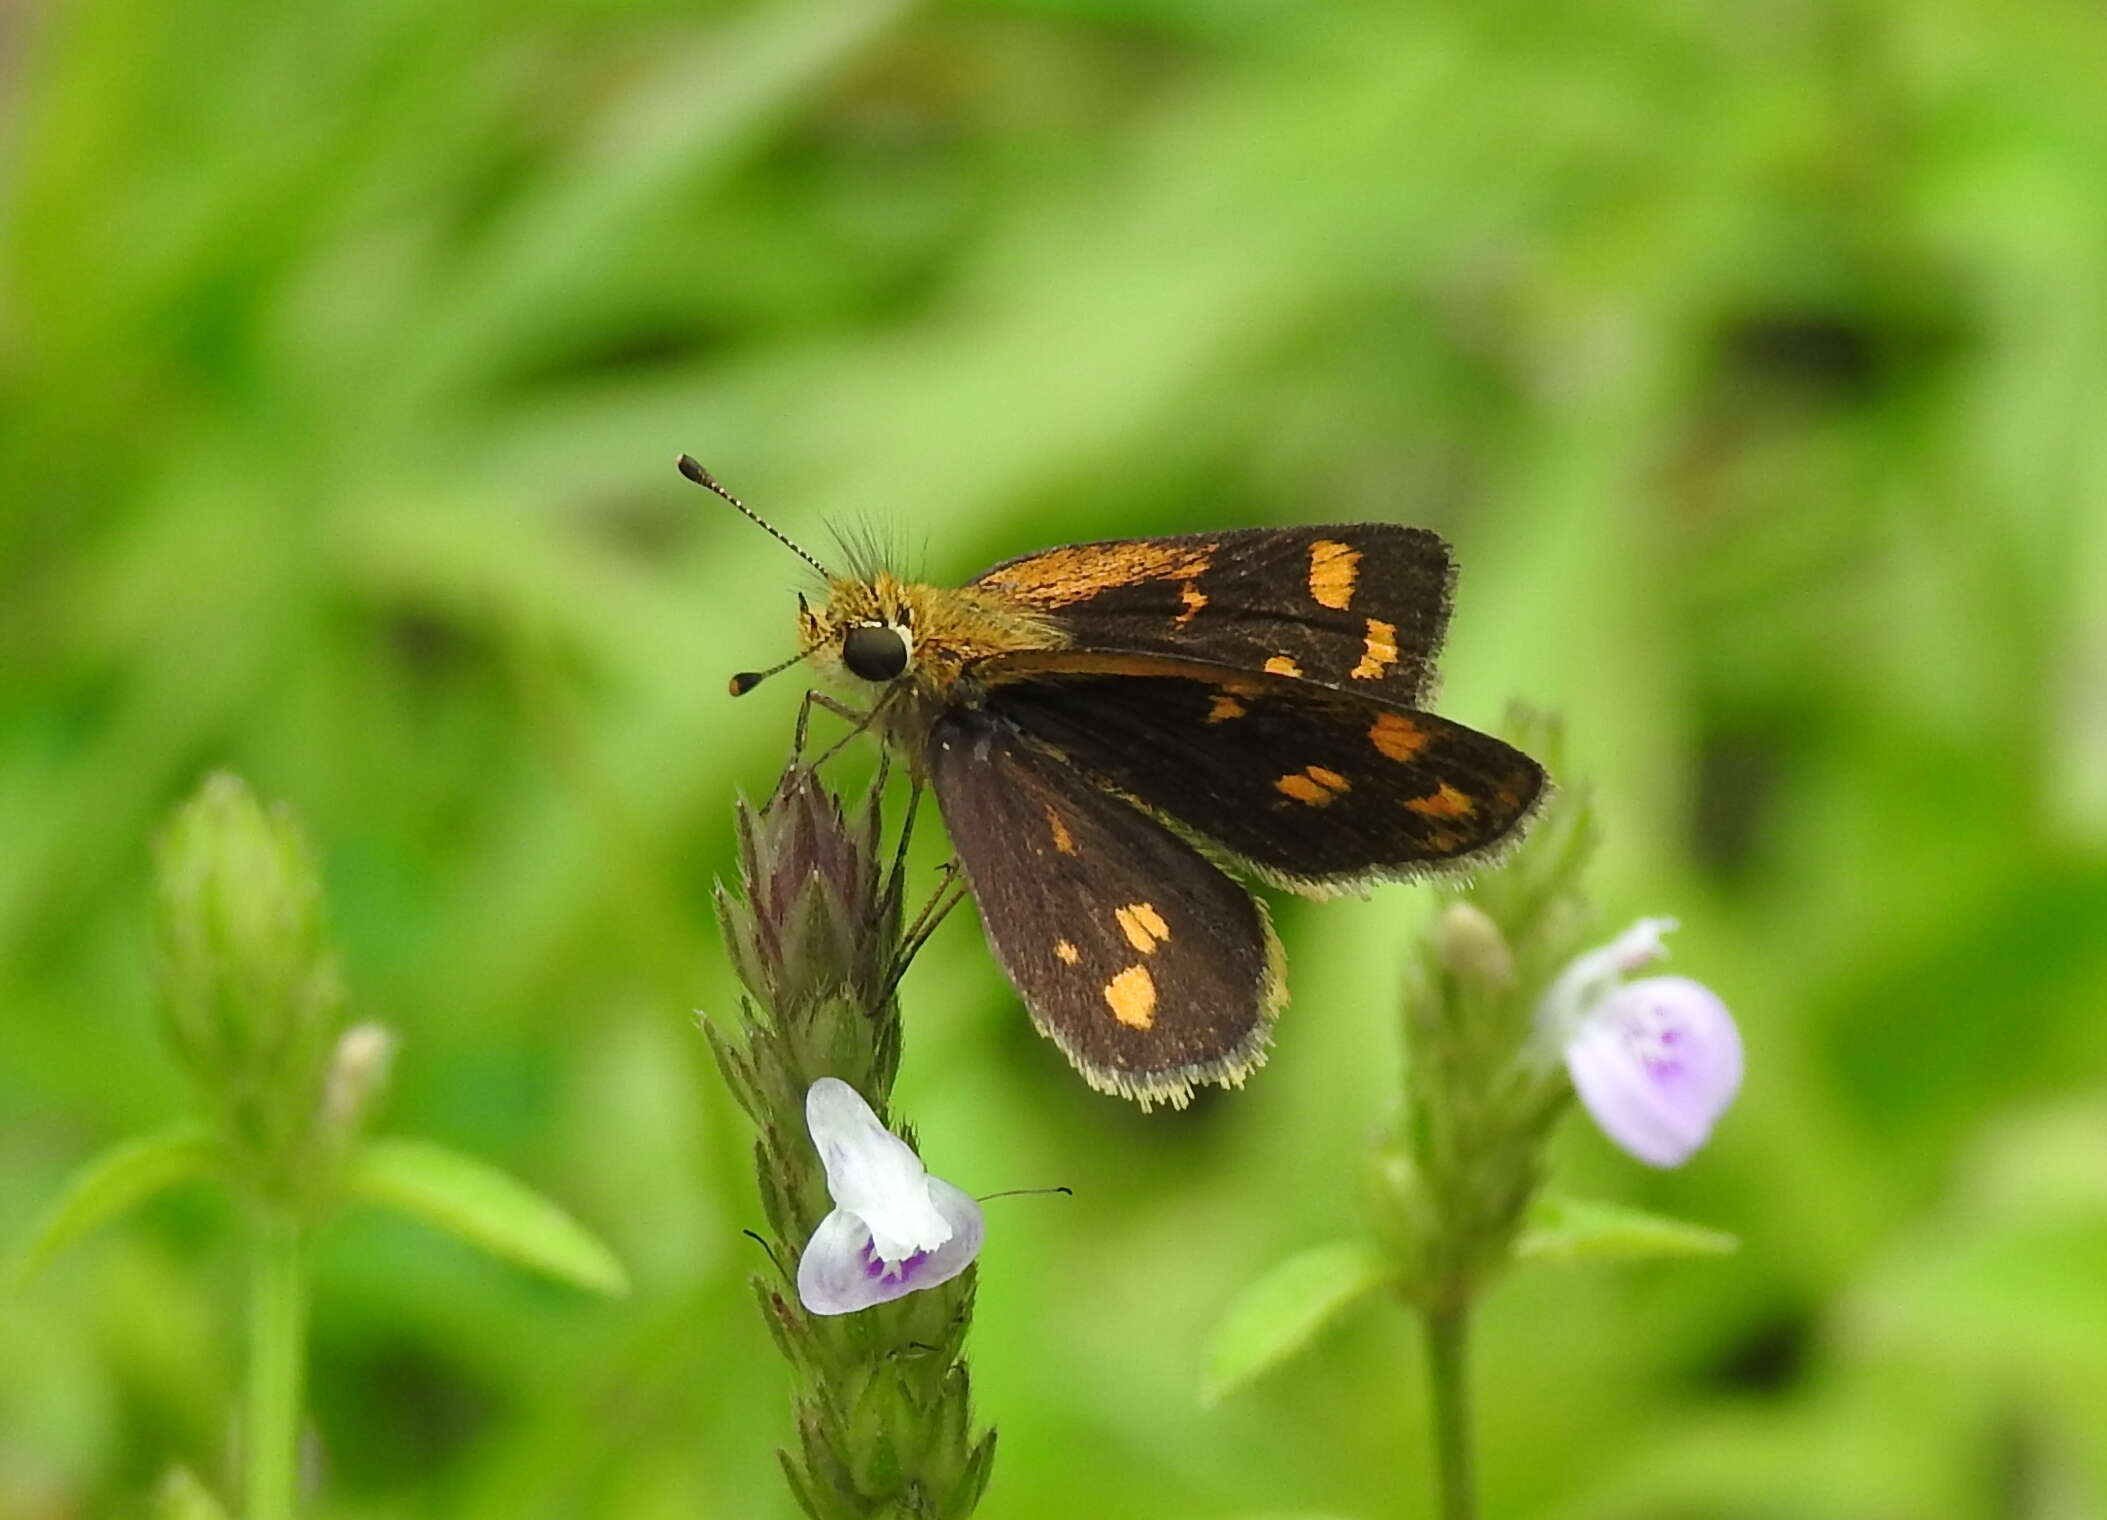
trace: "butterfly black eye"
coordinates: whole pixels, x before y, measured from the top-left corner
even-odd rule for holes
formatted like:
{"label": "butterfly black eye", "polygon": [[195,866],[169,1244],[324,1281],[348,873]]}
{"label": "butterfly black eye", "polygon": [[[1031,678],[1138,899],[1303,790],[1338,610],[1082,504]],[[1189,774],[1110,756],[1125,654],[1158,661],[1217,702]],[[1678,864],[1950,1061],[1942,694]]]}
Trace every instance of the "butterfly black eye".
{"label": "butterfly black eye", "polygon": [[862,679],[875,682],[888,681],[900,675],[908,664],[909,653],[907,642],[899,630],[885,625],[859,625],[849,629],[845,636],[842,653],[843,662],[851,672]]}

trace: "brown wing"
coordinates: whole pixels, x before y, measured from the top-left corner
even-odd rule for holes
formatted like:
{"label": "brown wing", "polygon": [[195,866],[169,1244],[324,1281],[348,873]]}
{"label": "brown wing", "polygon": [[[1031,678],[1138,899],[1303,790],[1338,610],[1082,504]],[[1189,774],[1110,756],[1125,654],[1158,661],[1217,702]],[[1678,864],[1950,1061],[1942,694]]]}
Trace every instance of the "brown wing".
{"label": "brown wing", "polygon": [[1516,839],[1544,795],[1547,779],[1536,762],[1504,742],[1438,716],[1298,680],[1155,657],[1059,651],[984,661],[987,711],[1083,770],[1225,852],[1271,883],[1319,897],[1372,882],[1480,863]]}
{"label": "brown wing", "polygon": [[1380,522],[1301,528],[1272,528],[1070,545],[1007,561],[983,573],[971,584],[1000,592],[1047,616],[1067,635],[1071,647],[1194,658],[1240,669],[1271,670],[1413,707],[1428,699],[1449,611],[1453,571],[1447,544],[1433,532]]}
{"label": "brown wing", "polygon": [[1188,844],[1125,800],[1106,792],[1056,758],[1026,745],[1011,726],[980,711],[957,709],[934,724],[925,755],[929,777],[993,949],[1041,1032],[1053,1040],[1092,1086],[1140,1101],[1183,1105],[1198,1082],[1238,1085],[1264,1058],[1273,1018],[1284,999],[1280,951],[1262,906]]}

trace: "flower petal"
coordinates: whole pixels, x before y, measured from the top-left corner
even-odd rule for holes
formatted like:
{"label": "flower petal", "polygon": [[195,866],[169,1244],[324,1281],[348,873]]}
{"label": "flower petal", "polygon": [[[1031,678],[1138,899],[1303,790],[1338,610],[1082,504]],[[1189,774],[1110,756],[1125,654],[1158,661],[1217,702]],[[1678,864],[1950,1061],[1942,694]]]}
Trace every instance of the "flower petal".
{"label": "flower petal", "polygon": [[1600,1127],[1623,1149],[1646,1163],[1664,1168],[1679,1165],[1704,1143],[1716,1121],[1736,1096],[1743,1076],[1743,1051],[1738,1031],[1722,1002],[1708,988],[1686,977],[1662,976],[1616,987],[1590,1009],[1566,1045],[1566,1062],[1578,1095]]}
{"label": "flower petal", "polygon": [[970,1195],[942,1178],[931,1176],[928,1181],[933,1204],[950,1226],[950,1238],[931,1252],[923,1266],[918,1288],[934,1286],[957,1275],[977,1257],[985,1236],[985,1218],[979,1203]]}
{"label": "flower petal", "polygon": [[948,1222],[951,1236],[940,1246],[888,1264],[875,1250],[870,1230],[856,1215],[836,1208],[819,1225],[801,1257],[797,1277],[800,1300],[809,1312],[823,1317],[853,1312],[946,1282],[964,1270],[976,1257],[984,1236],[984,1217],[976,1201],[948,1182],[932,1177],[927,1180],[933,1206]]}
{"label": "flower petal", "polygon": [[1554,1046],[1564,1046],[1574,1037],[1592,1005],[1614,986],[1620,976],[1667,956],[1661,936],[1680,927],[1677,920],[1665,917],[1640,919],[1606,945],[1576,957],[1560,973],[1540,999],[1536,1012],[1537,1029]]}
{"label": "flower petal", "polygon": [[879,1260],[899,1264],[918,1253],[936,1250],[950,1239],[952,1227],[932,1201],[927,1171],[910,1146],[888,1131],[856,1089],[837,1078],[825,1077],[813,1082],[807,1097],[808,1128],[825,1170],[829,1194],[839,1211],[853,1215],[868,1232]]}
{"label": "flower petal", "polygon": [[856,1216],[838,1208],[825,1217],[808,1242],[799,1261],[797,1283],[800,1300],[810,1313],[826,1316],[852,1312],[882,1301],[879,1278],[875,1278],[865,1270],[872,1258],[871,1233]]}

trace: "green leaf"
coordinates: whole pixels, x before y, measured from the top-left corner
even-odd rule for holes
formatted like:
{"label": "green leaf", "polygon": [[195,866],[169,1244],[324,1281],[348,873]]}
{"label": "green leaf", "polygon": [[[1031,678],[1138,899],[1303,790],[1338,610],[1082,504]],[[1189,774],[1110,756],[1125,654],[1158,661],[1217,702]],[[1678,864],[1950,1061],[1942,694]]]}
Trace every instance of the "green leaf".
{"label": "green leaf", "polygon": [[1201,1394],[1202,1402],[1211,1406],[1302,1348],[1331,1321],[1392,1278],[1392,1268],[1369,1243],[1337,1242],[1309,1249],[1283,1261],[1245,1289],[1229,1309],[1211,1341]]}
{"label": "green leaf", "polygon": [[1515,1249],[1519,1259],[1569,1265],[1603,1261],[1703,1257],[1731,1254],[1739,1248],[1739,1240],[1731,1234],[1615,1204],[1544,1193],[1533,1204]]}
{"label": "green leaf", "polygon": [[8,1278],[12,1286],[20,1288],[65,1247],[98,1226],[122,1214],[167,1188],[212,1175],[220,1154],[216,1143],[204,1128],[187,1121],[163,1132],[119,1143],[77,1171],[60,1196],[47,1211],[21,1251]]}
{"label": "green leaf", "polygon": [[153,1504],[154,1520],[229,1520],[228,1511],[204,1484],[188,1468],[178,1467],[169,1471],[156,1489]]}
{"label": "green leaf", "polygon": [[346,1175],[347,1194],[402,1211],[487,1252],[585,1289],[615,1296],[627,1292],[627,1275],[610,1249],[560,1207],[501,1170],[432,1142],[396,1138],[371,1141],[356,1154]]}

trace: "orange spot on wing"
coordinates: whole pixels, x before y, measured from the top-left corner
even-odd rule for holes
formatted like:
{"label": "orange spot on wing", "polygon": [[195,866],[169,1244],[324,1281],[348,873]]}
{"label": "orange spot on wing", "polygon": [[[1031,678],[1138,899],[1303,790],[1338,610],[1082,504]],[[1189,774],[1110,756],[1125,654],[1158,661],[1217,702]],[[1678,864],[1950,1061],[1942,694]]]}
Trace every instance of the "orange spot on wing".
{"label": "orange spot on wing", "polygon": [[1063,546],[998,566],[972,583],[1004,592],[1035,608],[1056,608],[1089,599],[1110,588],[1163,579],[1193,580],[1207,571],[1215,545],[1165,542],[1161,540],[1133,540]]}
{"label": "orange spot on wing", "polygon": [[1457,818],[1470,816],[1476,812],[1476,804],[1471,798],[1446,782],[1442,782],[1434,794],[1408,799],[1403,804],[1407,809],[1425,817],[1436,818]]}
{"label": "orange spot on wing", "polygon": [[1207,723],[1217,723],[1243,716],[1247,711],[1245,705],[1235,697],[1227,694],[1217,694],[1212,699],[1212,703],[1206,718]]}
{"label": "orange spot on wing", "polygon": [[1156,986],[1144,965],[1136,964],[1120,972],[1103,987],[1103,994],[1115,1018],[1131,1028],[1146,1029],[1152,1026],[1156,1000]]}
{"label": "orange spot on wing", "polygon": [[1396,713],[1384,712],[1379,715],[1367,733],[1371,743],[1383,754],[1394,761],[1409,762],[1425,749],[1432,738],[1427,731],[1410,719]]}
{"label": "orange spot on wing", "polygon": [[1049,804],[1045,810],[1054,846],[1061,854],[1074,855],[1078,853],[1073,836],[1058,813]]}
{"label": "orange spot on wing", "polygon": [[1302,671],[1294,660],[1285,655],[1273,655],[1264,662],[1263,670],[1274,674],[1295,677],[1302,676]]}
{"label": "orange spot on wing", "polygon": [[1067,939],[1061,939],[1056,942],[1054,948],[1056,956],[1064,963],[1070,965],[1076,964],[1080,958],[1080,953],[1077,946]]}
{"label": "orange spot on wing", "polygon": [[1179,613],[1174,620],[1177,626],[1184,627],[1208,604],[1208,598],[1192,581],[1187,581],[1180,589],[1180,599],[1184,610]]}
{"label": "orange spot on wing", "polygon": [[1325,767],[1311,765],[1302,772],[1283,775],[1274,782],[1275,788],[1292,799],[1313,806],[1324,806],[1350,789],[1350,783],[1346,777]]}
{"label": "orange spot on wing", "polygon": [[1169,927],[1152,904],[1141,901],[1115,910],[1116,922],[1131,945],[1140,953],[1149,954],[1171,937]]}
{"label": "orange spot on wing", "polygon": [[1363,657],[1350,673],[1353,678],[1372,679],[1379,677],[1399,659],[1395,625],[1370,617],[1366,622]]}
{"label": "orange spot on wing", "polygon": [[1350,606],[1355,584],[1360,553],[1345,544],[1329,540],[1318,540],[1311,545],[1308,587],[1311,597],[1320,604],[1338,610],[1345,610]]}

